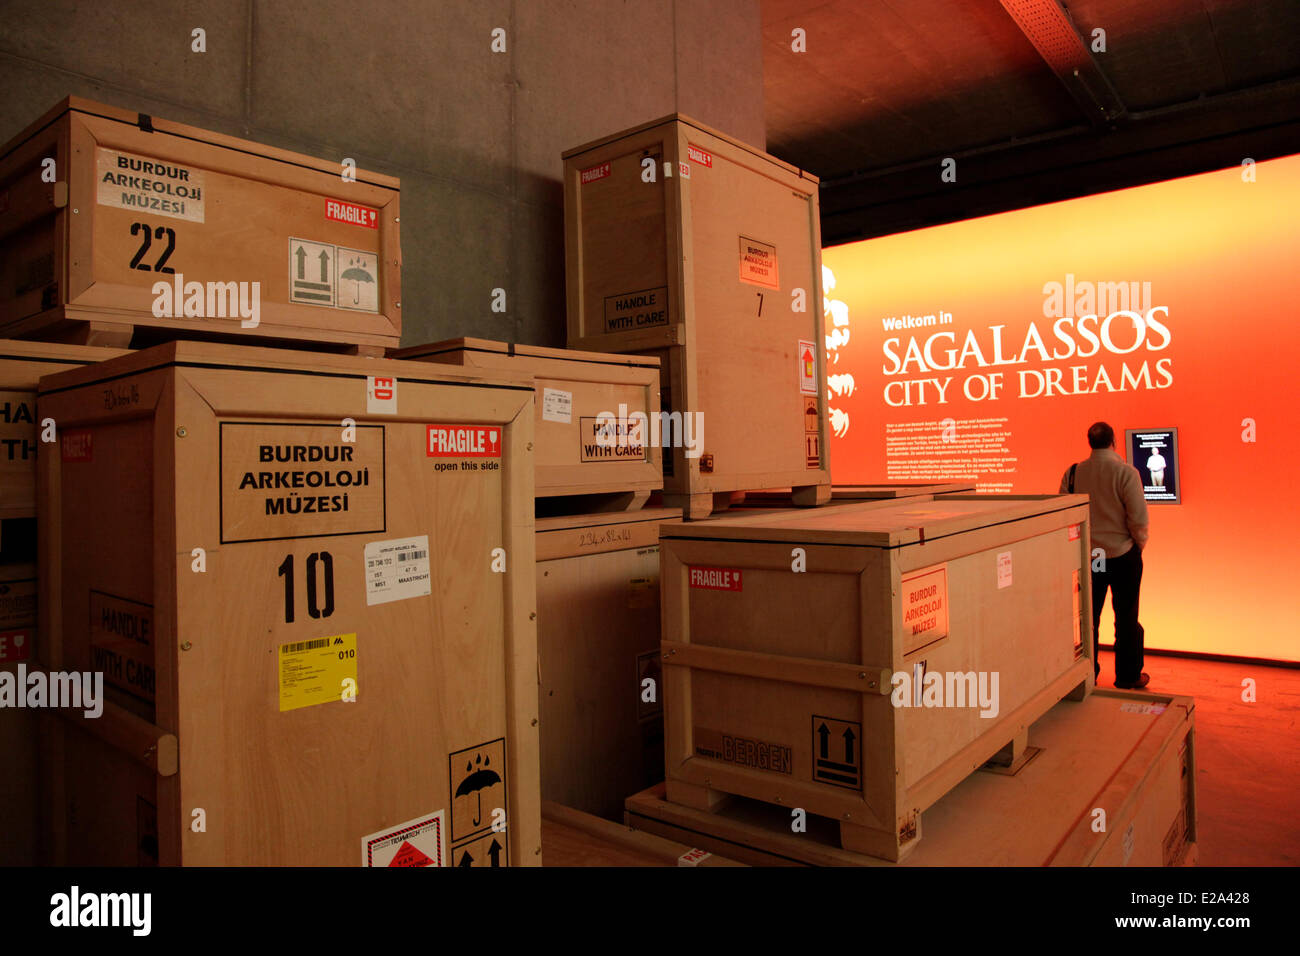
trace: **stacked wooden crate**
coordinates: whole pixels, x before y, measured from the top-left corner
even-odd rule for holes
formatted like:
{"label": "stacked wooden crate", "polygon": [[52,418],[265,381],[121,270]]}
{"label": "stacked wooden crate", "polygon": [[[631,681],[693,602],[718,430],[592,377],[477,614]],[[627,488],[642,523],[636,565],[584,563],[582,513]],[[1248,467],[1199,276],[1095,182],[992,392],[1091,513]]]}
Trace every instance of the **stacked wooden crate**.
{"label": "stacked wooden crate", "polygon": [[822,328],[818,178],[685,117],[675,114],[564,152],[568,343],[578,349],[656,355],[662,361],[663,410],[681,423],[682,433],[664,456],[665,502],[696,519],[728,506],[738,493],[769,488],[790,489],[794,505],[817,505],[829,500],[830,479],[826,424],[825,346]]}

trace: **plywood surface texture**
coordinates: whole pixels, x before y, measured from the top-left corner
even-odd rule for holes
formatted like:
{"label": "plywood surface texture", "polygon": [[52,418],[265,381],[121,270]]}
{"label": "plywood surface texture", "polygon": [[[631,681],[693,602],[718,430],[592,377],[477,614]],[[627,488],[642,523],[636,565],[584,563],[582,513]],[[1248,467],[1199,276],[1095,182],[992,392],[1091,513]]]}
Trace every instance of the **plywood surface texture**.
{"label": "plywood surface texture", "polygon": [[[128,345],[137,327],[165,337],[223,336],[356,349],[375,356],[400,338],[399,180],[70,96],[0,150],[0,334],[11,337],[73,340],[88,344]],[[257,315],[239,313],[240,292],[251,309],[256,282]],[[180,282],[181,300],[170,291]]]}
{"label": "plywood surface texture", "polygon": [[1088,507],[1083,496],[1042,496],[1033,501],[970,495],[831,505],[811,511],[743,514],[701,522],[665,524],[660,532],[668,799],[707,809],[731,793],[805,809],[838,820],[845,848],[896,859],[916,846],[920,813],[1006,745],[1021,749],[1024,730],[1066,694],[1087,694],[1092,682],[1087,540]]}
{"label": "plywood surface texture", "polygon": [[658,359],[526,346],[486,340],[464,338],[394,351],[391,357],[487,369],[496,368],[525,372],[534,376],[536,395],[534,418],[537,497],[631,493],[620,503],[640,507],[651,492],[662,488],[662,448],[650,442],[650,419],[658,415],[660,396]]}
{"label": "plywood surface texture", "polygon": [[[98,721],[51,720],[45,743],[50,814],[44,856],[52,862],[131,864],[146,841],[161,864],[358,865],[364,839],[414,821],[423,828],[404,846],[378,850],[379,865],[395,854],[407,865],[527,865],[540,863],[538,789],[531,381],[513,374],[254,348],[177,342],[41,380],[40,407],[59,422],[60,451],[41,458],[40,519],[48,533],[41,566],[41,627],[48,640],[50,669],[103,669],[113,734]],[[368,377],[396,379],[396,409],[369,411]],[[177,763],[149,762],[175,739]],[[193,807],[206,810],[206,831],[191,830]]]}
{"label": "plywood surface texture", "polygon": [[[1175,866],[1190,863],[1196,855],[1195,724],[1193,700],[1180,696],[1099,691],[1082,701],[1062,701],[1032,725],[1028,739],[1036,754],[1017,774],[974,772],[925,813],[925,837],[902,864],[910,866]],[[627,823],[635,828],[699,846],[754,865],[879,866],[887,861],[841,850],[833,822],[810,816],[807,833],[793,833],[788,809],[752,800],[736,800],[715,815],[667,803],[660,786],[627,800]],[[1105,813],[1106,829],[1095,829],[1098,809]]]}
{"label": "plywood surface texture", "polygon": [[662,675],[659,660],[660,630],[658,525],[681,516],[679,511],[654,508],[626,516],[604,514],[539,520],[537,526],[537,569],[542,798],[613,820],[621,819],[622,803],[629,795],[663,779]]}
{"label": "plywood surface texture", "polygon": [[[565,152],[566,246],[569,344],[575,348],[654,354],[662,361],[664,411],[704,417],[700,446],[690,456],[684,443],[666,456],[666,503],[686,508],[689,517],[703,517],[715,507],[711,495],[768,488],[822,489],[830,483],[825,420],[825,356],[818,307],[821,298],[817,179],[685,117],[677,114]],[[798,504],[824,503],[824,492],[808,490]]]}

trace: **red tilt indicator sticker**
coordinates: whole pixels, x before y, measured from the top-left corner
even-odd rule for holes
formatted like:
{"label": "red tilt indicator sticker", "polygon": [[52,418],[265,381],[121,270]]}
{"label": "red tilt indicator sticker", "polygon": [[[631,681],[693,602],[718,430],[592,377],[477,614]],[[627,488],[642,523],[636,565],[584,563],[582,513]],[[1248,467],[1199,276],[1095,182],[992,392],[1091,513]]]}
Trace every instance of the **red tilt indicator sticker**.
{"label": "red tilt indicator sticker", "polygon": [[428,425],[427,457],[473,458],[501,458],[502,429],[498,426],[457,425]]}
{"label": "red tilt indicator sticker", "polygon": [[691,588],[716,590],[737,591],[742,591],[742,573],[740,569],[699,566],[690,566],[689,571],[689,584]]}
{"label": "red tilt indicator sticker", "polygon": [[376,210],[357,204],[345,201],[330,199],[325,199],[325,212],[327,219],[373,229],[378,229],[378,219]]}

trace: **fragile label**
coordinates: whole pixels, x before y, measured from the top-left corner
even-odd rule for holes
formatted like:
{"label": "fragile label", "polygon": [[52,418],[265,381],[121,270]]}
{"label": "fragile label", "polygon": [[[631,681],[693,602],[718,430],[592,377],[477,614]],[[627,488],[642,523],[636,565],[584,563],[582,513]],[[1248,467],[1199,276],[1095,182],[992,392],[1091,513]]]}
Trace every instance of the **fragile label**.
{"label": "fragile label", "polygon": [[647,451],[644,439],[645,429],[645,419],[620,419],[600,417],[582,417],[580,421],[580,458],[581,462],[647,460]]}
{"label": "fragile label", "polygon": [[327,219],[373,229],[378,229],[378,219],[376,210],[358,204],[340,200],[325,199],[325,214]]}
{"label": "fragile label", "polygon": [[595,166],[582,170],[580,174],[580,180],[583,185],[608,177],[611,173],[611,162],[605,162]]}
{"label": "fragile label", "polygon": [[572,392],[544,387],[542,415],[543,420],[567,424],[571,423],[572,409]]}
{"label": "fragile label", "polygon": [[905,654],[946,637],[949,623],[946,565],[921,571],[900,580],[900,615],[903,629]]}
{"label": "fragile label", "polygon": [[90,462],[92,458],[92,433],[85,429],[65,431],[61,436],[61,458],[63,462]]}
{"label": "fragile label", "polygon": [[696,727],[694,731],[694,753],[698,756],[730,763],[747,768],[788,775],[792,774],[792,748],[783,744],[723,733],[717,731]]}
{"label": "fragile label", "polygon": [[1132,701],[1126,701],[1120,705],[1121,712],[1145,715],[1158,715],[1163,713],[1166,709],[1166,705],[1155,703],[1147,703]]}
{"label": "fragile label", "polygon": [[498,426],[458,425],[427,425],[427,456],[447,458],[501,458],[502,429]]}
{"label": "fragile label", "polygon": [[31,629],[21,629],[0,631],[0,662],[18,662],[30,659],[33,636]]}
{"label": "fragile label", "polygon": [[740,569],[699,566],[691,566],[688,570],[690,587],[698,589],[737,591],[742,591],[742,573]]}
{"label": "fragile label", "polygon": [[31,577],[0,582],[0,629],[28,628],[36,624],[37,599],[36,580]]}
{"label": "fragile label", "polygon": [[348,248],[329,243],[290,237],[289,242],[289,272],[290,302],[372,313],[378,313],[378,257],[376,253]]}
{"label": "fragile label", "polygon": [[999,553],[997,557],[997,587],[1001,589],[1011,586],[1013,580],[1012,553],[1008,551]]}
{"label": "fragile label", "polygon": [[739,236],[739,279],[744,282],[772,289],[780,289],[777,254],[775,246],[743,236]]}
{"label": "fragile label", "polygon": [[697,146],[688,143],[687,151],[688,159],[692,162],[697,163],[707,168],[712,168],[713,162],[712,155],[708,152]]}
{"label": "fragile label", "polygon": [[393,377],[367,376],[367,414],[397,414],[397,379]]}
{"label": "fragile label", "polygon": [[691,169],[688,163],[683,162],[679,162],[679,171],[681,178],[686,179],[691,178]]}
{"label": "fragile label", "polygon": [[336,425],[222,422],[219,429],[221,543],[284,539],[343,534],[381,532],[385,530],[385,433],[383,425],[350,425],[350,441],[344,441],[344,429]]}
{"label": "fragile label", "polygon": [[678,857],[677,865],[681,867],[696,867],[704,863],[713,854],[695,847]]}
{"label": "fragile label", "polygon": [[818,391],[816,383],[816,343],[800,339],[797,343],[796,353],[798,368],[800,392],[805,395],[816,395]]}
{"label": "fragile label", "polygon": [[644,328],[669,325],[668,291],[665,286],[606,297],[604,301],[604,332],[633,331]]}
{"label": "fragile label", "polygon": [[97,181],[97,202],[103,205],[200,223],[204,223],[204,171],[171,162],[119,152],[101,147],[96,149]]}
{"label": "fragile label", "polygon": [[155,701],[155,682],[153,632],[153,606],[93,590],[89,593],[89,640],[93,670],[103,672],[106,683],[136,698],[151,703]]}
{"label": "fragile label", "polygon": [[1071,524],[1068,529],[1068,541],[1074,541],[1080,538],[1080,524]]}
{"label": "fragile label", "polygon": [[426,596],[431,593],[429,547],[428,535],[396,540],[368,542],[364,549],[367,606],[416,597]]}
{"label": "fragile label", "polygon": [[362,867],[445,867],[445,810],[413,819],[362,838]]}
{"label": "fragile label", "polygon": [[355,700],[357,689],[357,641],[355,632],[281,645],[279,649],[279,711],[285,712],[348,698]]}

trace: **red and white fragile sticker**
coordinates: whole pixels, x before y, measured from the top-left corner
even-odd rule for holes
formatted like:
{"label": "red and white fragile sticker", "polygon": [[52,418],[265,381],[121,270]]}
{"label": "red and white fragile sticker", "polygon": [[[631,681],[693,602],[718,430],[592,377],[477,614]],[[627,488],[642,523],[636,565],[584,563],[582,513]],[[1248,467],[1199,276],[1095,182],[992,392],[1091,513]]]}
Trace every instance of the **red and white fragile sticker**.
{"label": "red and white fragile sticker", "polygon": [[92,434],[88,429],[64,431],[61,438],[61,458],[63,462],[88,462],[92,460]]}
{"label": "red and white fragile sticker", "polygon": [[689,571],[689,584],[691,588],[701,589],[734,591],[738,592],[742,590],[742,573],[740,569],[703,566],[690,566]]}
{"label": "red and white fragile sticker", "polygon": [[1068,541],[1074,541],[1080,538],[1080,524],[1071,524],[1068,529]]}
{"label": "red and white fragile sticker", "polygon": [[679,162],[679,171],[681,178],[686,179],[691,178],[691,168],[689,164],[684,162]]}
{"label": "red and white fragile sticker", "polygon": [[688,159],[692,162],[699,164],[707,168],[712,168],[713,164],[713,158],[710,153],[693,144],[688,144],[687,151]]}
{"label": "red and white fragile sticker", "polygon": [[431,425],[427,426],[427,456],[442,458],[500,458],[502,453],[502,430],[500,426],[478,425]]}
{"label": "red and white fragile sticker", "polygon": [[396,377],[367,376],[367,414],[397,414],[397,381]]}
{"label": "red and white fragile sticker", "polygon": [[677,865],[687,867],[696,867],[700,865],[713,854],[697,848],[693,848],[677,858]]}
{"label": "red and white fragile sticker", "polygon": [[30,631],[26,629],[16,630],[0,631],[0,662],[11,662],[28,660],[30,656],[31,644]]}
{"label": "red and white fragile sticker", "polygon": [[585,169],[580,172],[580,182],[583,185],[605,178],[611,175],[611,162],[605,162]]}
{"label": "red and white fragile sticker", "polygon": [[378,215],[376,210],[354,203],[332,199],[325,199],[325,214],[327,219],[373,229],[378,229]]}

